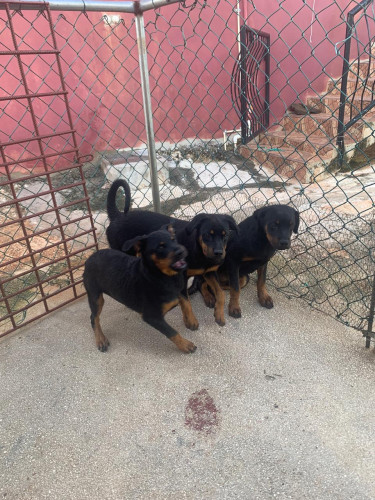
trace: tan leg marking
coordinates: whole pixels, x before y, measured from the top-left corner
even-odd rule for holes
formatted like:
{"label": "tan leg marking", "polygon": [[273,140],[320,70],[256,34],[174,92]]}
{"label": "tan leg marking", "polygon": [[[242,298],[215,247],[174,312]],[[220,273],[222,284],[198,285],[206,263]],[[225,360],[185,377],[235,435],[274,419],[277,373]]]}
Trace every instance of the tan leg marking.
{"label": "tan leg marking", "polygon": [[174,335],[176,336],[170,337],[170,341],[174,342],[178,349],[186,353],[191,353],[195,352],[196,348],[196,346],[191,342],[184,338],[179,334]]}
{"label": "tan leg marking", "polygon": [[237,291],[232,288],[230,288],[230,297],[229,306],[228,311],[229,309],[229,315],[236,318],[240,318],[241,316],[241,310],[239,300],[240,295],[240,291]]}
{"label": "tan leg marking", "polygon": [[262,267],[257,270],[258,277],[257,284],[257,289],[258,299],[261,305],[269,309],[273,308],[273,302],[272,298],[268,293],[265,283],[265,270],[263,265]]}
{"label": "tan leg marking", "polygon": [[201,290],[202,295],[206,306],[210,308],[214,308],[215,304],[215,298],[209,290],[208,287],[208,285],[205,281],[202,285]]}
{"label": "tan leg marking", "polygon": [[94,319],[94,327],[95,341],[98,348],[101,352],[105,352],[107,349],[109,345],[109,341],[108,340],[103,333],[101,327],[99,318],[103,308],[104,303],[104,299],[102,294],[101,294],[98,299],[97,303],[98,307],[98,312],[95,318]]}
{"label": "tan leg marking", "polygon": [[190,300],[186,299],[187,298],[181,296],[179,300],[179,301],[183,316],[183,320],[186,327],[191,330],[197,330],[199,327],[199,323],[192,310],[192,308]]}
{"label": "tan leg marking", "polygon": [[207,283],[213,291],[215,298],[214,314],[215,320],[221,327],[225,325],[224,311],[225,299],[225,295],[214,275],[205,275],[204,277]]}

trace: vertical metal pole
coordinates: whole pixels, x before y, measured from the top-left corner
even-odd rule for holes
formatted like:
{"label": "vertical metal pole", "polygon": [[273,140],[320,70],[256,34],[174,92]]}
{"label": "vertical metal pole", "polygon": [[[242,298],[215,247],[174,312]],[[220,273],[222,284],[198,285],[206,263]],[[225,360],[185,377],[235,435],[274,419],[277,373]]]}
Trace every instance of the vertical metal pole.
{"label": "vertical metal pole", "polygon": [[265,39],[266,52],[265,57],[265,104],[264,102],[265,110],[265,129],[269,128],[270,104],[270,36],[268,35]]}
{"label": "vertical metal pole", "polygon": [[236,8],[234,9],[236,13],[237,19],[237,30],[238,50],[238,55],[240,58],[241,52],[241,42],[240,38],[241,26],[241,17],[240,0],[236,0]]}
{"label": "vertical metal pole", "polygon": [[354,14],[348,13],[345,38],[344,59],[343,64],[340,95],[339,113],[338,122],[337,139],[336,143],[338,147],[338,160],[340,170],[343,164],[345,152],[344,134],[346,130],[345,123],[345,108],[347,101],[347,85],[349,69],[349,64],[351,41],[354,25]]}
{"label": "vertical metal pole", "polygon": [[154,133],[152,114],[151,99],[148,68],[147,57],[147,52],[143,13],[137,13],[135,17],[136,21],[136,26],[138,49],[143,101],[147,139],[150,167],[152,192],[154,211],[161,212],[160,201],[157,167]]}
{"label": "vertical metal pole", "polygon": [[368,326],[366,338],[366,348],[369,348],[370,346],[372,335],[373,326],[375,309],[375,274],[374,276],[371,299],[370,306],[369,317],[368,322]]}
{"label": "vertical metal pole", "polygon": [[241,140],[242,144],[246,144],[249,133],[249,128],[247,124],[248,109],[249,105],[246,94],[248,83],[248,76],[246,72],[247,68],[248,53],[247,34],[246,26],[244,24],[241,28],[240,33],[241,48],[240,55],[240,78],[241,90],[240,99],[241,119],[240,117],[241,125]]}

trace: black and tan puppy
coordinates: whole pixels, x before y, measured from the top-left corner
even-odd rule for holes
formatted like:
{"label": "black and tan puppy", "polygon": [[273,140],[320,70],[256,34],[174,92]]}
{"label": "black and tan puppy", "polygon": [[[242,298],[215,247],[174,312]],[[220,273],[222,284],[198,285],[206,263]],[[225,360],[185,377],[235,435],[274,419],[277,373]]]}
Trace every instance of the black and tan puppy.
{"label": "black and tan puppy", "polygon": [[[186,248],[188,253],[187,260],[188,267],[185,276],[185,284],[183,295],[189,305],[186,310],[184,317],[185,325],[192,330],[198,329],[199,324],[191,308],[187,290],[187,279],[191,276],[203,276],[215,295],[215,321],[221,325],[225,325],[224,312],[224,302],[225,296],[217,280],[216,271],[223,262],[226,254],[226,248],[230,232],[239,230],[233,218],[227,215],[198,214],[189,222],[153,212],[140,210],[129,210],[131,198],[130,189],[126,181],[119,179],[114,182],[109,191],[107,201],[107,210],[110,222],[106,232],[110,247],[121,250],[126,242],[139,234],[147,234],[158,229],[165,224],[172,223],[175,230],[177,241]],[[125,206],[123,214],[119,211],[116,205],[116,193],[121,186],[125,192]]]}
{"label": "black and tan puppy", "polygon": [[[266,279],[267,263],[278,250],[284,250],[291,247],[291,235],[298,232],[299,222],[299,213],[294,209],[285,205],[270,205],[257,210],[238,225],[240,231],[236,234],[232,234],[227,246],[227,252],[225,260],[218,272],[221,287],[230,289],[229,316],[241,317],[241,310],[239,300],[241,286],[247,283],[249,274],[257,270],[257,291],[260,304],[264,307],[273,308],[273,301],[266,288]],[[197,280],[191,291],[199,287],[202,293],[207,306],[212,307],[215,300],[206,284]]]}
{"label": "black and tan puppy", "polygon": [[[141,313],[143,320],[173,341],[180,350],[186,353],[193,353],[197,347],[191,342],[185,339],[165,321],[164,316],[166,312],[179,303],[184,312],[186,300],[181,294],[184,283],[183,272],[186,268],[186,249],[177,243],[172,231],[161,230],[129,241],[122,251],[110,249],[99,250],[88,258],[85,264],[83,279],[91,311],[91,324],[94,331],[96,344],[99,350],[103,352],[107,350],[109,343],[102,331],[100,324],[100,316],[104,303],[103,294],[106,294],[135,311]],[[142,257],[129,256],[124,252],[136,244]]]}

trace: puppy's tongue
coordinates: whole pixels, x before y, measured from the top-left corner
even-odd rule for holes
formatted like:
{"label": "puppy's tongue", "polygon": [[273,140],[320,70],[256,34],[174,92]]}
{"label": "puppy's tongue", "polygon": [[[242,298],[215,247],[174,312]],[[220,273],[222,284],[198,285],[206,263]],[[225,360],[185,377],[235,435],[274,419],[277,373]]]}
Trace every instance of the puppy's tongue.
{"label": "puppy's tongue", "polygon": [[180,259],[174,263],[172,267],[175,269],[184,269],[186,266],[186,261],[184,259]]}

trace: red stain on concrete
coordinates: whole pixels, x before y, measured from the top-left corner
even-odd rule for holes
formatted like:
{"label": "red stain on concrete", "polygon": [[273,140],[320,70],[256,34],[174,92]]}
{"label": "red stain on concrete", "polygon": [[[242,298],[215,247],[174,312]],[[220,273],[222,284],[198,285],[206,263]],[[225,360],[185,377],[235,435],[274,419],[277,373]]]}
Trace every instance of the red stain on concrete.
{"label": "red stain on concrete", "polygon": [[203,434],[208,435],[215,431],[219,423],[218,416],[218,410],[212,397],[211,397],[206,389],[203,389],[192,394],[185,408],[185,425],[191,429],[199,432]]}

